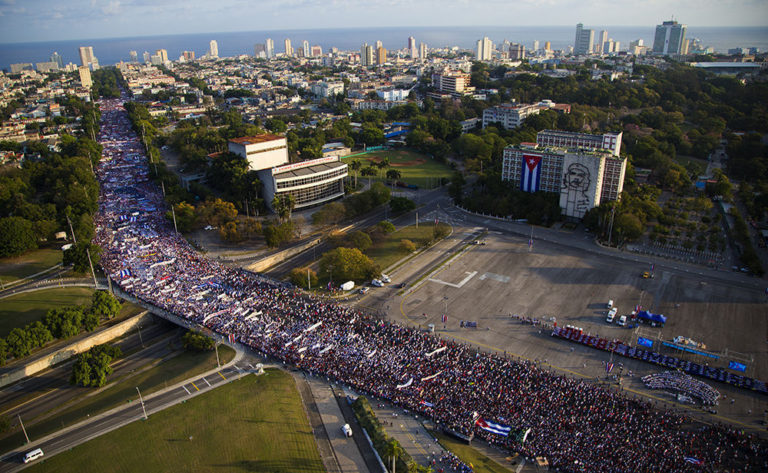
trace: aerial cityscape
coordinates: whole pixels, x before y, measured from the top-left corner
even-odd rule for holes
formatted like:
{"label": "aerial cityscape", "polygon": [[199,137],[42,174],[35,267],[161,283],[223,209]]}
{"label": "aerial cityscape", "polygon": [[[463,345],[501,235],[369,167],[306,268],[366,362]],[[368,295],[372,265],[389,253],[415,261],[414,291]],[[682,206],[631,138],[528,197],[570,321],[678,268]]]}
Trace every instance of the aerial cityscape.
{"label": "aerial cityscape", "polygon": [[659,5],[537,3],[466,3],[288,2],[74,1],[69,5],[43,0],[34,6],[7,0],[0,3],[0,369],[0,472],[183,471],[379,473],[676,472],[764,472],[768,465],[768,9],[758,1],[733,5],[681,3],[674,13]]}

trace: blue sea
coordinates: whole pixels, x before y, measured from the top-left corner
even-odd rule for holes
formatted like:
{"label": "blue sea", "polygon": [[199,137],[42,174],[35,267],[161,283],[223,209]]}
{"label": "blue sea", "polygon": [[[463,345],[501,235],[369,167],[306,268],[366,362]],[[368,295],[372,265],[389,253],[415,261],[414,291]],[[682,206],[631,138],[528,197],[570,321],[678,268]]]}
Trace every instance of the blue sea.
{"label": "blue sea", "polygon": [[[512,26],[507,27],[402,27],[338,29],[284,30],[171,35],[74,40],[50,42],[0,43],[0,68],[8,69],[11,63],[47,61],[53,52],[57,51],[65,62],[79,63],[78,46],[92,46],[101,65],[109,65],[129,60],[129,51],[136,50],[140,59],[144,51],[153,52],[158,49],[166,49],[170,59],[177,59],[184,50],[192,50],[199,57],[207,51],[210,40],[217,39],[220,57],[253,54],[253,44],[264,43],[266,38],[273,38],[277,52],[283,52],[284,39],[290,38],[295,49],[305,39],[312,45],[320,45],[326,53],[332,46],[344,50],[357,50],[364,41],[372,45],[379,39],[389,51],[406,47],[408,37],[413,35],[418,43],[424,42],[430,47],[457,46],[474,50],[475,41],[487,35],[495,44],[506,40],[521,43],[530,48],[536,39],[542,48],[545,41],[550,41],[552,49],[563,49],[574,43],[575,26]],[[687,38],[699,38],[704,45],[713,47],[717,52],[727,52],[728,48],[745,47],[758,47],[762,51],[768,50],[768,27],[688,27]],[[610,37],[619,42],[625,50],[630,41],[642,38],[646,45],[652,45],[655,25],[644,27],[612,26],[594,27],[597,35],[604,28]]]}

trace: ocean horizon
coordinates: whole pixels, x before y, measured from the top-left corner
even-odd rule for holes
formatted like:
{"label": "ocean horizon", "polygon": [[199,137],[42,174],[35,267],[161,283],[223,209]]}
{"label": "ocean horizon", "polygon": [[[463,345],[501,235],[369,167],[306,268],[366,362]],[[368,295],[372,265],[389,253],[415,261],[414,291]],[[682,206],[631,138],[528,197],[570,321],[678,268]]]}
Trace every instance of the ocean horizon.
{"label": "ocean horizon", "polygon": [[[8,69],[14,63],[34,63],[47,61],[54,50],[62,56],[64,63],[79,63],[78,47],[91,45],[101,65],[109,65],[129,60],[129,51],[136,50],[140,59],[144,50],[153,53],[158,49],[167,49],[169,59],[176,60],[184,50],[195,51],[197,58],[206,53],[210,39],[218,41],[219,57],[230,57],[245,54],[252,55],[254,44],[263,43],[268,38],[272,38],[277,52],[284,52],[284,39],[289,38],[295,50],[305,39],[312,45],[320,45],[325,53],[333,47],[343,50],[358,50],[363,43],[373,44],[380,39],[387,50],[397,50],[405,47],[409,36],[414,36],[418,43],[425,42],[429,48],[456,47],[474,50],[475,42],[485,36],[497,44],[505,40],[523,44],[530,50],[534,41],[539,41],[541,48],[547,40],[555,50],[563,49],[573,44],[576,26],[479,26],[474,27],[405,27],[302,29],[183,34],[53,41],[6,43],[0,44],[0,68]],[[699,38],[703,44],[723,53],[732,48],[741,47],[756,47],[763,51],[768,50],[768,27],[688,27],[686,38]],[[609,38],[619,42],[624,50],[632,40],[642,39],[646,45],[652,45],[655,25],[647,26],[615,26],[593,27],[596,37],[601,30],[607,30]]]}

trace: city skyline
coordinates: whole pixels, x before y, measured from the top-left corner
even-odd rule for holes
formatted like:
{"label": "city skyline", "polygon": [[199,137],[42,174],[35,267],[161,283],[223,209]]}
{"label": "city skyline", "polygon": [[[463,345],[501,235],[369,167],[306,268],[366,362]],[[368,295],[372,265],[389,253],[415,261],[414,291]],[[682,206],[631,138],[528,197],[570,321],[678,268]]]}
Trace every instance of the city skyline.
{"label": "city skyline", "polygon": [[[74,0],[64,4],[50,0],[0,0],[0,43],[8,43],[129,37],[157,34],[180,34],[249,31],[247,30],[316,29],[320,24],[326,29],[366,27],[493,26],[531,26],[536,23],[558,26],[582,22],[590,27],[607,26],[653,26],[664,20],[682,18],[690,26],[768,26],[768,4],[754,0],[741,0],[729,3],[682,1],[670,7],[665,3],[652,1],[639,10],[633,4],[617,1],[607,6],[598,2],[580,2],[577,9],[572,1],[525,2],[512,4],[491,0],[470,6],[465,0],[449,0],[440,3],[440,17],[433,16],[437,2],[430,1],[416,3],[409,0],[394,0],[385,5],[368,0],[335,0],[330,4],[313,0],[267,1],[254,4],[240,0],[222,0],[213,4],[199,0],[167,0],[161,5],[149,0]],[[498,19],[508,17],[507,25]],[[402,15],[404,9],[408,9],[409,15]]]}

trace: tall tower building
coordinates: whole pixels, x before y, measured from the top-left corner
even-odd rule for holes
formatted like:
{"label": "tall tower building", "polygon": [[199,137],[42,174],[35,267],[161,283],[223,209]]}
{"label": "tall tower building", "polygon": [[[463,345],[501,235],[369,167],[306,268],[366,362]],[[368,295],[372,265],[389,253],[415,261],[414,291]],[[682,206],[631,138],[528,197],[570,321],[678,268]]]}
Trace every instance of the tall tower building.
{"label": "tall tower building", "polygon": [[525,59],[525,46],[521,44],[517,43],[511,43],[508,50],[509,52],[509,59],[514,61],[521,60]]}
{"label": "tall tower building", "polygon": [[159,49],[158,51],[157,49],[155,54],[159,57],[162,64],[166,64],[168,61],[168,55],[167,50],[163,49]]}
{"label": "tall tower building", "polygon": [[376,50],[376,64],[378,65],[382,65],[386,63],[387,54],[387,50],[382,46],[379,46]]}
{"label": "tall tower building", "polygon": [[79,53],[81,61],[81,65],[88,67],[93,70],[98,69],[98,60],[95,56],[93,51],[93,47],[89,46],[85,47],[79,47]]}
{"label": "tall tower building", "polygon": [[137,51],[133,50],[132,49],[129,53],[130,61],[133,63],[138,63],[138,56]]}
{"label": "tall tower building", "polygon": [[311,53],[309,41],[305,40],[302,42],[302,48],[304,53],[304,57],[311,57]]}
{"label": "tall tower building", "polygon": [[428,53],[428,48],[426,43],[422,42],[419,46],[419,55],[420,59],[425,60],[427,59]]}
{"label": "tall tower building", "polygon": [[574,46],[574,55],[589,55],[592,51],[592,45],[594,41],[594,30],[583,28],[583,24],[579,23],[576,28],[576,32]]}
{"label": "tall tower building", "polygon": [[285,39],[284,43],[285,49],[285,55],[289,57],[293,57],[293,50],[290,39]]}
{"label": "tall tower building", "polygon": [[266,51],[266,55],[267,59],[270,59],[274,57],[274,42],[271,38],[267,38],[265,44]]}
{"label": "tall tower building", "polygon": [[532,44],[532,49],[533,53],[536,53],[540,48],[540,43],[538,40],[534,40]]}
{"label": "tall tower building", "polygon": [[544,48],[545,52],[550,52],[551,50],[551,42],[546,40]]}
{"label": "tall tower building", "polygon": [[378,48],[383,47],[383,44],[381,40],[377,40],[375,44],[375,49],[378,50]]}
{"label": "tall tower building", "polygon": [[145,64],[150,62],[151,58],[151,56],[149,52],[148,51],[144,51],[142,57]]}
{"label": "tall tower building", "polygon": [[78,69],[81,83],[82,87],[87,88],[91,88],[92,82],[90,70],[88,66],[79,66]]}
{"label": "tall tower building", "polygon": [[662,25],[657,25],[655,33],[653,48],[652,53],[662,55],[671,55],[682,54],[685,49],[685,38],[687,27],[686,25],[680,24],[676,21],[664,21]]}
{"label": "tall tower building", "polygon": [[487,36],[482,39],[477,41],[476,52],[476,60],[483,61],[490,60],[492,56],[493,44],[491,40]]}
{"label": "tall tower building", "polygon": [[604,51],[603,46],[607,41],[608,43],[608,34],[607,30],[602,30],[598,39],[598,41],[595,47],[597,53],[607,53],[607,51]]}
{"label": "tall tower building", "polygon": [[373,47],[365,43],[361,47],[361,65],[366,67],[374,65],[374,54]]}
{"label": "tall tower building", "polygon": [[212,57],[218,57],[219,54],[218,49],[218,45],[216,40],[211,40],[209,44],[209,56]]}
{"label": "tall tower building", "polygon": [[418,52],[415,38],[412,36],[408,38],[408,50],[409,54],[412,59],[416,59],[418,56]]}
{"label": "tall tower building", "polygon": [[63,69],[63,61],[62,57],[57,53],[59,52],[54,52],[50,57],[50,62],[52,62],[56,64],[59,69]]}

